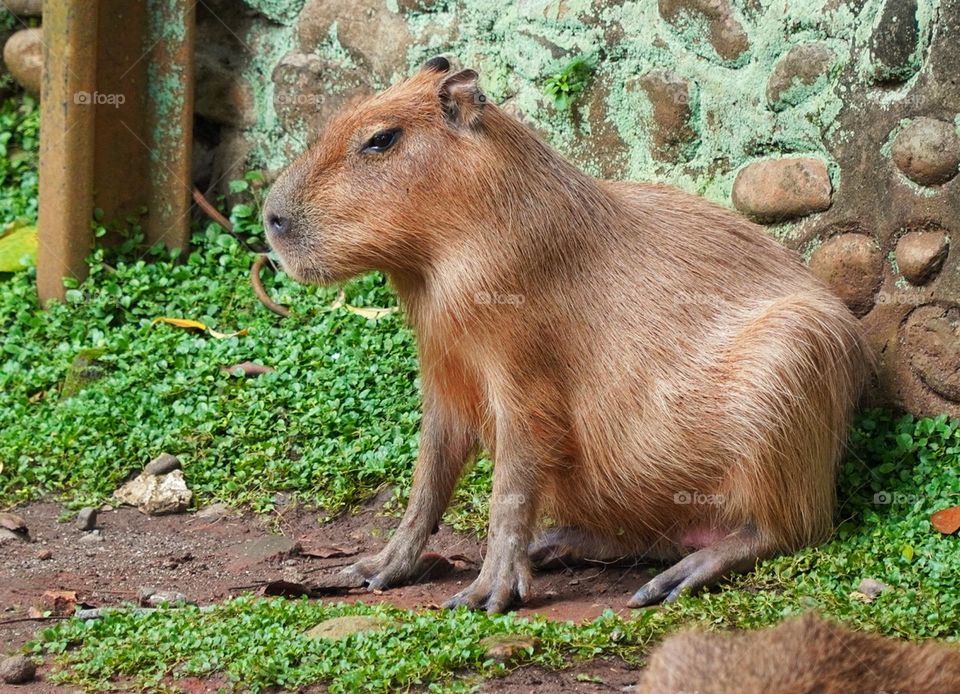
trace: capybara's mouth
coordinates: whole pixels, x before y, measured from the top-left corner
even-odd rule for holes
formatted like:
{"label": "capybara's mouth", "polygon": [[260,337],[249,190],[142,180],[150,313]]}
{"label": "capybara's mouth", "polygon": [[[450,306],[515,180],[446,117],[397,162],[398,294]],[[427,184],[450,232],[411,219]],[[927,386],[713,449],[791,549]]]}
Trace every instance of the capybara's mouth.
{"label": "capybara's mouth", "polygon": [[286,258],[285,255],[274,247],[277,256],[280,260],[281,266],[287,275],[298,282],[305,284],[327,285],[336,282],[336,278],[326,269],[306,266]]}

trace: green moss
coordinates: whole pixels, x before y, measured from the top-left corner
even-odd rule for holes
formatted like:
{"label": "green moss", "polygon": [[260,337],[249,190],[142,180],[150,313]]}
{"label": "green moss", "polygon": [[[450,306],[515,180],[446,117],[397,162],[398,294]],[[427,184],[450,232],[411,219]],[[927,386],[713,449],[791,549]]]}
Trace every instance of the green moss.
{"label": "green moss", "polygon": [[[608,6],[584,1],[571,3],[532,2],[506,8],[479,0],[465,0],[442,11],[410,17],[413,35],[427,34],[436,22],[456,21],[460,27],[459,38],[443,46],[432,45],[429,50],[444,49],[481,71],[481,83],[495,102],[509,98],[512,105],[562,152],[574,153],[581,138],[588,137],[598,116],[586,102],[578,105],[578,119],[556,119],[538,86],[574,55],[598,52],[601,57],[595,80],[606,93],[602,106],[629,150],[624,178],[665,182],[729,205],[734,172],[754,158],[787,154],[814,154],[827,160],[836,186],[837,169],[826,147],[826,140],[847,138],[835,125],[845,96],[835,77],[869,41],[870,23],[881,5],[880,0],[868,0],[859,15],[823,0],[784,3],[762,0],[749,12],[745,0],[734,0],[734,14],[749,36],[750,52],[737,64],[723,63],[703,39],[705,28],[703,18],[692,14],[687,21],[667,22],[660,17],[656,3],[627,3]],[[691,84],[693,124],[699,135],[675,163],[658,161],[653,155],[651,107],[643,91],[624,89],[627,80],[657,68],[672,69]],[[788,92],[787,107],[777,113],[767,108],[766,83],[776,62],[796,44],[815,40],[825,43],[837,56],[830,75],[807,87]],[[605,30],[620,26],[623,38],[614,45],[605,45]],[[409,53],[411,69],[428,56],[415,44]],[[600,170],[597,162],[577,160],[593,174]],[[563,54],[557,58],[543,43],[556,46]]]}
{"label": "green moss", "polygon": [[274,109],[274,86],[272,76],[275,68],[285,54],[294,48],[294,32],[290,27],[284,26],[261,27],[255,32],[250,32],[242,37],[243,42],[251,47],[250,59],[241,77],[250,87],[257,119],[253,126],[246,133],[246,137],[253,144],[250,165],[272,170],[279,170],[305,149],[308,139],[306,131],[289,132],[285,130]]}
{"label": "green moss", "polygon": [[[435,54],[444,53],[481,72],[481,86],[494,102],[507,103],[555,146],[592,174],[601,172],[599,155],[583,145],[605,118],[624,141],[627,154],[623,178],[669,183],[727,205],[736,171],[755,158],[796,154],[815,155],[827,160],[835,188],[839,171],[827,148],[854,136],[839,129],[837,117],[850,94],[837,76],[856,59],[855,69],[865,75],[869,68],[869,43],[883,0],[866,0],[856,12],[827,0],[797,0],[793,2],[733,0],[733,13],[748,35],[750,48],[737,62],[722,61],[708,42],[706,20],[696,12],[667,22],[660,16],[656,2],[611,4],[581,0],[533,0],[522,3],[491,3],[486,0],[465,0],[430,5],[428,10],[414,9],[405,15],[414,39],[407,54],[410,73]],[[275,27],[247,39],[259,47],[245,79],[254,86],[260,118],[252,133],[257,163],[275,169],[285,164],[304,147],[310,133],[285,133],[273,114],[271,72],[278,61],[295,43],[290,27]],[[626,90],[626,81],[662,67],[674,71],[690,83],[691,126],[697,135],[683,144],[676,162],[663,162],[654,157],[652,109],[643,90]],[[777,61],[796,45],[811,41],[823,42],[836,56],[830,72],[810,85],[794,84],[772,109],[766,102],[766,84]],[[599,55],[594,83],[573,106],[573,118],[555,111],[542,85],[578,55]],[[337,65],[352,66],[351,57],[337,41],[335,29],[316,52]],[[918,57],[925,49],[940,0],[925,0],[918,11],[922,38]],[[883,104],[901,91],[886,89],[874,97]],[[340,79],[322,88],[332,95],[345,87]]]}
{"label": "green moss", "polygon": [[294,22],[305,4],[305,0],[243,0],[246,5],[271,20],[280,24],[288,25]]}

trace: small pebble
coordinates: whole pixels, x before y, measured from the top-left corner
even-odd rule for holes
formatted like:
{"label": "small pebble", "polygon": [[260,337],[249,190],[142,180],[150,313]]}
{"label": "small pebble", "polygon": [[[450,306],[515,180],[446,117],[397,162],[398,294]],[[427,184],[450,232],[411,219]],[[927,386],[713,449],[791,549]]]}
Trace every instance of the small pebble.
{"label": "small pebble", "polygon": [[872,578],[864,578],[858,586],[858,592],[871,598],[875,598],[884,592],[890,589],[889,585]]}
{"label": "small pebble", "polygon": [[520,635],[499,634],[486,637],[480,641],[480,645],[485,648],[485,657],[501,662],[509,663],[532,650],[536,651],[540,644],[539,638]]}
{"label": "small pebble", "polygon": [[92,531],[96,526],[98,513],[96,509],[90,507],[86,507],[81,509],[77,517],[77,523],[81,531]]}
{"label": "small pebble", "polygon": [[181,463],[177,457],[168,453],[164,453],[159,456],[148,463],[143,472],[148,475],[157,476],[167,474],[175,470],[183,469]]}
{"label": "small pebble", "polygon": [[36,672],[36,668],[32,660],[24,656],[13,656],[0,661],[0,681],[9,684],[22,684],[27,683],[33,680]]}
{"label": "small pebble", "polygon": [[93,530],[86,533],[77,541],[83,543],[97,543],[105,541],[99,530]]}
{"label": "small pebble", "polygon": [[151,594],[141,600],[141,605],[147,607],[159,607],[163,605],[168,605],[173,606],[179,603],[194,604],[185,594],[175,591],[159,591]]}
{"label": "small pebble", "polygon": [[221,502],[218,502],[202,508],[196,513],[196,517],[205,520],[214,520],[230,514],[230,509],[227,505]]}
{"label": "small pebble", "polygon": [[53,555],[49,549],[45,549],[38,552],[36,556],[38,560],[44,561],[52,559]]}

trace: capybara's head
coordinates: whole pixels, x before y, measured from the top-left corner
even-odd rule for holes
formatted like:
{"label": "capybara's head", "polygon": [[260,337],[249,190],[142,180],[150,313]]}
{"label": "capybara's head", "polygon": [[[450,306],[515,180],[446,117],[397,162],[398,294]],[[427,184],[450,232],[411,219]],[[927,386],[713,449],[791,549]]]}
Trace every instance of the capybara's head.
{"label": "capybara's head", "polygon": [[415,76],[364,102],[350,106],[333,119],[313,145],[282,173],[271,189],[262,213],[267,237],[289,275],[302,281],[325,283],[339,281],[369,270],[419,272],[444,240],[434,229],[457,229],[453,220],[481,160],[485,157],[480,130],[485,98],[476,86],[477,73],[469,69],[453,73],[447,60],[439,56],[427,62]]}

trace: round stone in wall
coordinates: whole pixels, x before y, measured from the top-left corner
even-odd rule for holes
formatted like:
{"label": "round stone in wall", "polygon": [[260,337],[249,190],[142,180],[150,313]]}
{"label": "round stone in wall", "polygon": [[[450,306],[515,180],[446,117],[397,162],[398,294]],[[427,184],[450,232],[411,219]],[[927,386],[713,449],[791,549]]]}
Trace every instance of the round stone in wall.
{"label": "round stone in wall", "polygon": [[28,92],[34,95],[39,95],[41,87],[43,43],[41,28],[30,28],[18,31],[9,38],[3,48],[3,60],[9,72],[20,85]]}
{"label": "round stone in wall", "polygon": [[896,262],[900,272],[907,281],[914,285],[923,285],[935,277],[940,270],[948,254],[949,246],[949,239],[944,231],[914,231],[906,234],[899,240],[895,253]]}
{"label": "round stone in wall", "polygon": [[943,398],[954,401],[960,400],[960,308],[930,304],[915,308],[901,327],[901,337],[908,353],[912,369],[925,386]]}
{"label": "round stone in wall", "polygon": [[19,17],[40,17],[42,14],[42,0],[5,0],[1,3],[7,11]]}
{"label": "round stone in wall", "polygon": [[920,117],[915,119],[895,137],[892,147],[892,158],[896,165],[908,178],[922,185],[936,185],[945,183],[956,175],[960,166],[960,137],[954,124],[926,117]]}
{"label": "round stone in wall", "polygon": [[819,159],[803,157],[799,158],[770,159],[754,162],[741,169],[734,182],[732,192],[733,205],[740,211],[758,221],[769,222],[788,220],[828,209],[831,203],[832,186],[825,163]]}
{"label": "round stone in wall", "polygon": [[819,277],[839,296],[853,313],[859,317],[866,315],[874,306],[876,294],[880,287],[882,280],[883,257],[879,248],[872,238],[864,234],[846,233],[834,237],[828,240],[814,252],[810,260],[810,268]]}
{"label": "round stone in wall", "polygon": [[779,111],[797,104],[827,84],[827,75],[835,60],[835,56],[832,50],[822,43],[807,43],[795,46],[776,63],[767,84],[767,100],[772,110]]}
{"label": "round stone in wall", "polygon": [[874,80],[881,84],[904,82],[917,72],[920,67],[917,52],[920,30],[918,22],[918,0],[885,0],[879,19],[874,24],[874,31],[870,41],[869,53]]}
{"label": "round stone in wall", "polygon": [[653,110],[652,148],[654,157],[666,161],[675,161],[681,159],[685,148],[696,139],[696,133],[691,124],[693,118],[691,86],[687,80],[671,70],[658,69],[627,81],[625,86],[628,91],[643,90],[649,99]]}

